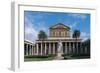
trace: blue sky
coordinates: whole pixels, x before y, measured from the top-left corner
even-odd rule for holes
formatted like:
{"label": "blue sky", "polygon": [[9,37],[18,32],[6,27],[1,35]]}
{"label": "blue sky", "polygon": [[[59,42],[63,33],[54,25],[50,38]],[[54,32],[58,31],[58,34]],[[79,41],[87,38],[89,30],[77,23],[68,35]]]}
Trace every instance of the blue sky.
{"label": "blue sky", "polygon": [[86,39],[90,37],[90,14],[82,13],[72,13],[56,12],[50,12],[34,11],[24,11],[24,17],[25,33],[25,39],[30,41],[34,41],[33,42],[37,39],[37,35],[40,30],[44,30],[47,34],[48,36],[49,34],[49,27],[50,27],[58,23],[62,23],[70,27],[71,29],[72,34],[75,29],[76,29],[80,30],[81,34],[81,38]]}

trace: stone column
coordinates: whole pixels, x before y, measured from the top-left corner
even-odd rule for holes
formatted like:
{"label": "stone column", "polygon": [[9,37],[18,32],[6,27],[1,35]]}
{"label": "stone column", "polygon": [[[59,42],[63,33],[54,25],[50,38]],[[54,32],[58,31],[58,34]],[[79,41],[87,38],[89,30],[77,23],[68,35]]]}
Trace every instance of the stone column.
{"label": "stone column", "polygon": [[69,54],[71,54],[71,42],[69,42]]}
{"label": "stone column", "polygon": [[78,46],[78,42],[76,42],[77,50],[77,55],[78,53],[78,48],[79,50]]}
{"label": "stone column", "polygon": [[36,48],[34,44],[33,48],[33,52],[35,55],[35,50]]}
{"label": "stone column", "polygon": [[28,57],[28,44],[26,44],[26,54]]}
{"label": "stone column", "polygon": [[49,43],[49,54],[51,54],[51,43]]}
{"label": "stone column", "polygon": [[81,46],[79,41],[78,45],[79,44],[78,48],[79,46],[79,52],[77,53],[81,54],[80,53]]}
{"label": "stone column", "polygon": [[36,48],[34,44],[33,48],[33,52],[35,56],[35,50]]}
{"label": "stone column", "polygon": [[33,56],[34,54],[34,47],[32,45],[33,51]]}
{"label": "stone column", "polygon": [[81,46],[80,50],[80,54],[83,54],[83,48],[81,42],[80,44],[80,48]]}
{"label": "stone column", "polygon": [[31,56],[32,54],[32,45],[30,45],[31,47]]}
{"label": "stone column", "polygon": [[37,42],[35,50],[37,51],[36,54],[37,55],[38,55],[38,51],[39,47]]}
{"label": "stone column", "polygon": [[33,54],[33,46],[31,46],[32,48],[32,56]]}
{"label": "stone column", "polygon": [[84,53],[87,54],[87,47],[83,48],[85,49]]}
{"label": "stone column", "polygon": [[31,45],[29,45],[29,55],[31,55]]}
{"label": "stone column", "polygon": [[31,53],[32,56],[32,47],[31,46],[33,45],[30,45]]}
{"label": "stone column", "polygon": [[55,54],[55,43],[53,43],[53,54]]}
{"label": "stone column", "polygon": [[64,43],[62,41],[62,46],[61,51],[63,55],[64,52],[64,44],[63,46]]}
{"label": "stone column", "polygon": [[41,56],[42,54],[42,49],[43,51],[42,47],[43,49],[43,44],[41,42]]}
{"label": "stone column", "polygon": [[69,54],[69,42],[67,42],[67,54]]}
{"label": "stone column", "polygon": [[67,42],[65,42],[65,54],[67,54]]}
{"label": "stone column", "polygon": [[75,43],[73,41],[73,55],[75,52]]}
{"label": "stone column", "polygon": [[46,54],[47,46],[45,42],[45,56]]}

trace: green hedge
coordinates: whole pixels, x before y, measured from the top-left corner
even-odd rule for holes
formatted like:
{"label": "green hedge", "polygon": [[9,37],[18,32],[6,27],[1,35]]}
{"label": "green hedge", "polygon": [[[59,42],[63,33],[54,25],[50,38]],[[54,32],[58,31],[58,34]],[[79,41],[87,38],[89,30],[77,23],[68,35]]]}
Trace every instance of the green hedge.
{"label": "green hedge", "polygon": [[83,56],[91,56],[88,54],[73,54],[72,57]]}
{"label": "green hedge", "polygon": [[72,59],[76,58],[77,59],[86,58],[90,58],[90,55],[88,54],[63,54],[62,57],[63,55],[64,59]]}
{"label": "green hedge", "polygon": [[34,55],[24,56],[24,58],[43,58],[54,57],[57,55],[53,54],[55,55],[51,54],[49,55]]}
{"label": "green hedge", "polygon": [[90,56],[90,54],[62,54],[63,58],[65,56],[74,56],[72,57],[77,56]]}
{"label": "green hedge", "polygon": [[63,58],[65,56],[72,56],[72,54],[62,54]]}

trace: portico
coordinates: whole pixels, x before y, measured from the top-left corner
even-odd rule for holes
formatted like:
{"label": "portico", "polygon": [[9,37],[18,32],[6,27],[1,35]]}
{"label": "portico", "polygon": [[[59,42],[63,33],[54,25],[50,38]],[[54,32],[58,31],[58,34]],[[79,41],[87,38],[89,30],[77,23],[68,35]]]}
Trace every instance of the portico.
{"label": "portico", "polygon": [[[42,40],[44,41],[37,40],[36,44],[35,45],[27,43],[25,43],[25,52],[26,50],[25,55],[44,55],[53,54],[57,54],[58,52],[58,45],[59,39],[52,40],[48,39],[50,40]],[[71,38],[73,39],[63,39],[61,40],[62,44],[63,54],[75,54],[73,53],[78,54],[82,51],[81,48],[81,39],[78,39],[76,43],[75,39]],[[77,48],[75,48],[76,45]]]}

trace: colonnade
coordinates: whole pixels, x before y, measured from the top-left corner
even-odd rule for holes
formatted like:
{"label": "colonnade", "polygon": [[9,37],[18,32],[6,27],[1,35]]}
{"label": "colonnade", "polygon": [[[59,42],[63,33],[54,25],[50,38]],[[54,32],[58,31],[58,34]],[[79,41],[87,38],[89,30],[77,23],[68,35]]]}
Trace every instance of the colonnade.
{"label": "colonnade", "polygon": [[[26,43],[24,45],[24,55],[44,55],[53,54],[57,54],[58,50],[58,42],[53,42],[55,41],[50,42],[52,41],[48,42],[50,41],[46,42],[41,42],[43,41],[40,42],[36,42],[36,44],[32,44]],[[78,54],[87,53],[87,49],[82,49],[81,46],[81,42],[77,42],[73,41],[74,42],[62,42],[62,52],[65,54]]]}

